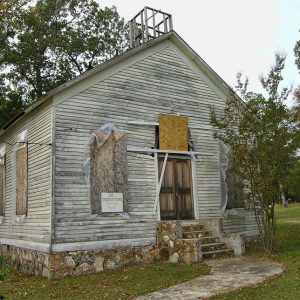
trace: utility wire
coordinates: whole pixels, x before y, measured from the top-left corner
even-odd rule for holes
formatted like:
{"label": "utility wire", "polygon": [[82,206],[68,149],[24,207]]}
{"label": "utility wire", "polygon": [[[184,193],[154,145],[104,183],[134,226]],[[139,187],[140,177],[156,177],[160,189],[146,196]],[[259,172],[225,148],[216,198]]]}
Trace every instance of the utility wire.
{"label": "utility wire", "polygon": [[30,142],[16,142],[14,143],[4,142],[1,144],[6,144],[12,147],[17,144],[23,144],[32,145],[47,146],[52,146],[52,143],[46,143]]}

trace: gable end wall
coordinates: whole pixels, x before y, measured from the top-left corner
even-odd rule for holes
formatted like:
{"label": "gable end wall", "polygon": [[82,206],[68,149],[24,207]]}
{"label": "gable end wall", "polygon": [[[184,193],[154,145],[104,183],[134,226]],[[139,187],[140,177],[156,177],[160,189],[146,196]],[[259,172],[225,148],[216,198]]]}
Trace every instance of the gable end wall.
{"label": "gable end wall", "polygon": [[220,196],[219,151],[218,143],[213,139],[211,130],[201,129],[203,125],[209,127],[209,105],[213,105],[221,111],[224,107],[224,98],[212,88],[213,84],[209,81],[178,48],[171,41],[165,42],[143,51],[110,70],[99,73],[98,82],[96,77],[83,82],[73,90],[71,89],[55,97],[55,185],[54,242],[58,244],[79,241],[110,241],[136,239],[147,239],[155,241],[157,216],[153,214],[155,195],[155,162],[153,156],[128,152],[129,219],[115,215],[101,215],[91,214],[89,188],[86,184],[83,169],[83,163],[86,158],[86,144],[92,131],[109,122],[126,131],[128,147],[136,147],[149,148],[154,147],[155,135],[155,127],[130,124],[127,122],[136,120],[157,121],[159,113],[187,115],[196,151],[210,154],[197,157],[197,181],[200,218],[220,217]]}

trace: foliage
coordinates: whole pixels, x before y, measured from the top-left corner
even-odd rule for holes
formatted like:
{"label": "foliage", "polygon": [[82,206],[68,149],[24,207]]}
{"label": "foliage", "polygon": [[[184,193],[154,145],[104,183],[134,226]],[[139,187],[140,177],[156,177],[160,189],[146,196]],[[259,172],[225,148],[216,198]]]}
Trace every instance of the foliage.
{"label": "foliage", "polygon": [[300,160],[297,160],[290,170],[288,175],[287,177],[286,184],[287,192],[288,196],[290,196],[296,201],[300,201]]}
{"label": "foliage", "polygon": [[293,109],[295,112],[295,117],[296,121],[300,122],[300,85],[299,87],[295,89],[294,94],[295,105],[294,105]]}
{"label": "foliage", "polygon": [[[300,85],[295,89],[294,94],[294,99],[296,104],[295,104],[294,108],[296,112],[296,118],[299,123],[300,121]],[[295,58],[295,63],[298,69],[300,75],[300,40],[298,41],[297,41],[295,46],[294,49]]]}
{"label": "foliage", "polygon": [[299,71],[300,71],[300,40],[298,42],[297,40],[295,47],[294,46],[294,51],[295,59],[296,57],[295,63]]}
{"label": "foliage", "polygon": [[[37,0],[34,6],[31,1],[19,0],[12,0],[0,3],[0,57],[1,69],[6,79],[0,83],[9,91],[18,94],[24,105],[28,105],[50,90],[80,74],[94,67],[100,63],[118,54],[127,48],[127,28],[124,19],[120,17],[115,7],[102,9],[95,0]],[[9,93],[4,95],[3,103],[11,100]]]}
{"label": "foliage", "polygon": [[2,127],[8,122],[22,110],[24,109],[24,104],[21,98],[21,91],[12,90],[11,88],[6,86],[3,82],[4,80],[0,78],[0,128]]}
{"label": "foliage", "polygon": [[24,0],[11,0],[9,1],[0,1],[0,57],[0,63],[2,67],[2,65],[5,51],[7,51],[9,46],[8,43],[9,38],[13,38],[14,36],[16,22],[14,20],[19,19],[22,8],[26,5],[28,1]]}
{"label": "foliage", "polygon": [[269,259],[277,261],[283,264],[285,269],[282,275],[266,280],[259,284],[250,286],[233,291],[225,294],[220,294],[209,299],[214,300],[222,300],[226,299],[239,300],[255,300],[259,299],[262,300],[277,299],[296,300],[300,299],[300,262],[299,258],[300,254],[300,204],[292,204],[287,208],[283,208],[277,204],[275,208],[277,219],[277,234],[275,252],[273,255],[263,253],[263,249],[261,248],[261,244],[251,243],[247,248],[248,255],[263,259]]}
{"label": "foliage", "polygon": [[[287,178],[286,185],[287,192],[289,196],[292,196],[294,200],[299,201],[300,201],[300,158],[299,158],[290,169],[290,172]],[[295,121],[298,125],[298,126],[299,130],[300,123],[300,84],[294,91],[294,99],[295,103],[292,109],[295,115]],[[298,69],[300,75],[300,39],[298,42],[297,40],[294,50],[295,58],[296,58],[295,62]],[[298,132],[297,138],[298,148],[298,153],[299,155],[300,141],[300,129]]]}
{"label": "foliage", "polygon": [[1,284],[1,290],[7,298],[15,300],[20,299],[111,299],[132,299],[138,295],[152,292],[178,284],[209,273],[210,269],[205,263],[199,263],[191,265],[181,264],[159,263],[154,264],[140,265],[113,270],[106,270],[97,274],[74,277],[67,277],[55,280],[50,280],[37,276],[31,276],[14,272],[11,272],[8,278]]}
{"label": "foliage", "polygon": [[226,106],[224,114],[218,114],[212,108],[211,122],[218,129],[214,136],[230,146],[232,162],[232,170],[241,177],[243,191],[242,196],[246,207],[254,211],[263,244],[266,251],[271,252],[273,248],[273,238],[275,227],[274,209],[275,203],[280,201],[283,190],[283,185],[290,166],[292,164],[297,146],[295,140],[297,129],[294,122],[293,115],[285,105],[285,101],[290,93],[290,89],[286,88],[279,90],[279,85],[282,80],[281,73],[284,67],[285,56],[277,53],[275,57],[275,62],[267,76],[261,76],[261,84],[268,94],[267,98],[260,94],[247,91],[247,80],[244,85],[241,81],[241,74],[238,74],[238,83],[237,88],[245,101],[245,103],[233,93]]}

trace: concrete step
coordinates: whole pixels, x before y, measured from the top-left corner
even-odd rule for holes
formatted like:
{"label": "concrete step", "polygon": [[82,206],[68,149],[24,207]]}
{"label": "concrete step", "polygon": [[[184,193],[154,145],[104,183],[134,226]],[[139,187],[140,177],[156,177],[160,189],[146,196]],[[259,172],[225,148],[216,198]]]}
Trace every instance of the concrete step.
{"label": "concrete step", "polygon": [[203,245],[207,244],[218,243],[220,242],[220,238],[217,236],[204,236],[199,240],[201,240],[201,244]]}
{"label": "concrete step", "polygon": [[182,231],[185,232],[189,232],[200,231],[204,229],[204,225],[200,224],[184,224],[186,225],[182,225]]}
{"label": "concrete step", "polygon": [[202,255],[203,259],[211,259],[225,257],[229,257],[234,256],[234,251],[231,249],[225,249],[221,250],[211,251],[206,252],[202,252]]}
{"label": "concrete step", "polygon": [[205,252],[210,252],[220,250],[227,250],[227,245],[224,243],[220,243],[221,242],[217,243],[214,243],[201,245],[202,254],[203,252],[207,253]]}
{"label": "concrete step", "polygon": [[200,230],[202,231],[191,231],[185,232],[183,231],[182,233],[182,237],[185,239],[197,238],[201,238],[205,236],[205,237],[212,236],[212,232],[210,231],[204,230],[206,231]]}

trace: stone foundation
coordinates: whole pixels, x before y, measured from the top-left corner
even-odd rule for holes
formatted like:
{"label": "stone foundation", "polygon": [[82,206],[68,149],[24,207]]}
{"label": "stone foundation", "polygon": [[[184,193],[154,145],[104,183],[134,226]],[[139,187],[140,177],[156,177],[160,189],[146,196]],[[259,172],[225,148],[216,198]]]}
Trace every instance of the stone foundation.
{"label": "stone foundation", "polygon": [[66,276],[75,276],[96,273],[106,269],[113,269],[140,263],[150,263],[156,261],[165,261],[173,263],[182,262],[189,264],[194,262],[199,261],[199,249],[198,242],[192,241],[182,240],[181,225],[180,221],[166,221],[159,222],[157,230],[157,245],[140,246],[128,248],[121,248],[87,251],[78,251],[54,253],[50,254],[28,249],[7,245],[0,245],[0,252],[8,263],[16,270],[26,273],[36,275],[40,275],[49,278],[56,278]]}
{"label": "stone foundation", "polygon": [[158,226],[157,237],[158,245],[157,243],[158,251],[158,255],[159,259],[163,261],[167,261],[173,263],[181,262],[189,264],[200,261],[201,260],[201,256],[199,244],[199,241],[191,240],[186,240],[182,239],[181,222],[179,221],[161,221]]}
{"label": "stone foundation", "polygon": [[159,259],[157,248],[153,245],[136,247],[89,251],[79,251],[56,253],[48,254],[33,250],[6,245],[0,245],[0,252],[4,258],[14,269],[28,274],[39,275],[50,278],[56,278],[66,276],[73,276],[90,274],[99,272],[105,269],[113,269],[140,263],[149,263]]}
{"label": "stone foundation", "polygon": [[105,269],[114,269],[126,266],[134,265],[140,263],[149,263],[155,261],[157,258],[157,250],[154,245],[145,246],[128,248],[123,248],[89,251],[78,251],[58,253],[49,255],[49,261],[48,274],[43,275],[51,278],[60,277],[68,275],[83,275],[95,273],[102,271]]}
{"label": "stone foundation", "polygon": [[48,270],[49,262],[49,254],[43,253],[38,251],[7,245],[0,245],[0,253],[7,262],[11,265],[13,269],[29,274],[36,275],[42,275]]}

